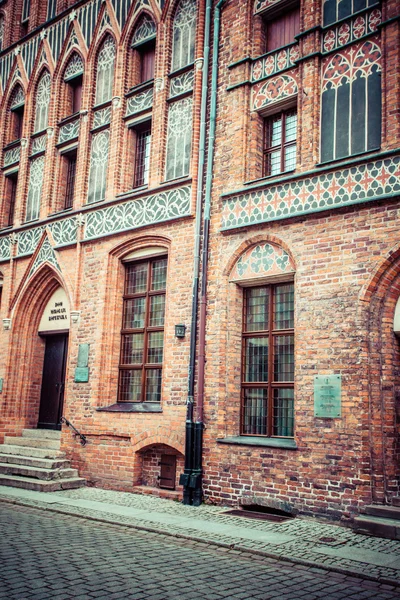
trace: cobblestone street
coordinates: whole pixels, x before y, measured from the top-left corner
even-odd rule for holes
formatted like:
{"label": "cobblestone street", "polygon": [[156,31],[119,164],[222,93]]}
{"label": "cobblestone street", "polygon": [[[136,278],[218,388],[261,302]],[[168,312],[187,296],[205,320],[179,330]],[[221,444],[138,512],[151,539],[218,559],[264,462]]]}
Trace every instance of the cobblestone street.
{"label": "cobblestone street", "polygon": [[0,598],[12,600],[66,600],[72,598],[82,599],[183,600],[244,600],[252,598],[262,599],[313,600],[321,597],[326,600],[359,599],[391,600],[400,598],[400,588],[330,572],[225,549],[219,549],[202,544],[110,525],[29,508],[2,504],[0,508],[0,558],[1,562],[0,583]]}

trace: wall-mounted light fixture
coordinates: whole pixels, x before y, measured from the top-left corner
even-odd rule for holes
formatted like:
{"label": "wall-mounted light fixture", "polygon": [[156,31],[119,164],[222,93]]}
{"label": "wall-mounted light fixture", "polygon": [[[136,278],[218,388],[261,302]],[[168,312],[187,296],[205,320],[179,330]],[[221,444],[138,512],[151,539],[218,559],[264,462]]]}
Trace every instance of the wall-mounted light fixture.
{"label": "wall-mounted light fixture", "polygon": [[70,316],[71,320],[73,323],[77,323],[79,321],[80,315],[80,311],[75,310],[71,310],[70,312]]}
{"label": "wall-mounted light fixture", "polygon": [[4,318],[3,321],[3,326],[4,330],[10,330],[11,326],[11,319],[9,318]]}
{"label": "wall-mounted light fixture", "polygon": [[176,325],[175,326],[175,336],[178,338],[185,338],[186,326],[185,324],[178,324]]}

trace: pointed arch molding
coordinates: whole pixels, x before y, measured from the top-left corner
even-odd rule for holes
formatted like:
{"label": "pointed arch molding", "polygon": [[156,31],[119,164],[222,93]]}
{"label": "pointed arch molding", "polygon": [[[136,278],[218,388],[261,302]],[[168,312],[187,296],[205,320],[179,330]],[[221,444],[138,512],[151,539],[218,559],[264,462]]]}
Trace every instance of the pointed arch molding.
{"label": "pointed arch molding", "polygon": [[275,243],[269,242],[263,242],[251,246],[236,261],[230,274],[229,280],[237,283],[254,280],[261,278],[279,276],[291,275],[295,273],[295,266],[293,260],[285,249]]}

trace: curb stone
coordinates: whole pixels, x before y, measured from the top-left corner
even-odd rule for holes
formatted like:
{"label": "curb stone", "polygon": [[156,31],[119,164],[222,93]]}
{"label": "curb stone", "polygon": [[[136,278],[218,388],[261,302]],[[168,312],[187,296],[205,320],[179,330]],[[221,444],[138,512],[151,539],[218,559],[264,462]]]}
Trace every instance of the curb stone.
{"label": "curb stone", "polygon": [[400,581],[389,577],[378,577],[357,569],[352,569],[348,567],[344,568],[334,565],[328,565],[324,563],[296,557],[292,555],[288,557],[277,552],[267,551],[259,549],[253,549],[243,545],[234,543],[231,544],[210,538],[193,535],[189,536],[181,533],[165,530],[158,528],[126,522],[118,522],[115,518],[102,515],[85,514],[85,509],[75,510],[71,507],[65,508],[44,503],[43,504],[38,501],[30,502],[26,500],[5,497],[0,495],[0,502],[33,508],[47,512],[51,512],[71,516],[78,518],[120,527],[124,527],[146,532],[153,534],[166,536],[218,547],[227,550],[234,550],[244,554],[273,559],[312,568],[322,569],[323,571],[334,572],[351,577],[367,580],[390,586],[400,587]]}

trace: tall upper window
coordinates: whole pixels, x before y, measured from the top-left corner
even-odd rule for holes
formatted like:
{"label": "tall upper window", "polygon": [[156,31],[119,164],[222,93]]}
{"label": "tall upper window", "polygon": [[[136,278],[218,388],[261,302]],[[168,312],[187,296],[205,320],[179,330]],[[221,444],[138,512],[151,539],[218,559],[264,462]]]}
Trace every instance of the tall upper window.
{"label": "tall upper window", "polygon": [[74,53],[69,60],[64,72],[64,80],[66,87],[66,112],[65,116],[68,116],[81,110],[82,90],[82,86],[84,67],[83,59],[78,53]]}
{"label": "tall upper window", "polygon": [[175,71],[188,65],[194,62],[195,50],[196,9],[196,0],[181,0],[177,8],[173,24],[172,66],[172,71]]}
{"label": "tall upper window", "polygon": [[294,9],[286,12],[275,18],[266,20],[265,30],[266,38],[266,51],[268,52],[289,44],[295,41],[295,37],[300,31],[300,10],[298,6]]}
{"label": "tall upper window", "polygon": [[0,52],[3,48],[4,42],[4,19],[3,15],[0,15]]}
{"label": "tall upper window", "polygon": [[89,184],[88,191],[88,203],[92,203],[104,200],[106,191],[108,160],[110,133],[109,129],[106,129],[94,134],[92,138],[90,157]]}
{"label": "tall upper window", "polygon": [[259,435],[273,437],[293,437],[294,426],[294,283],[283,283],[246,289],[244,293],[242,387],[241,435]]}
{"label": "tall upper window", "polygon": [[6,184],[5,195],[5,213],[4,217],[5,226],[13,226],[14,222],[15,207],[16,201],[16,196],[18,180],[18,172],[17,172],[5,177]]}
{"label": "tall upper window", "polygon": [[323,0],[323,21],[324,25],[328,25],[338,20],[348,17],[354,13],[373,5],[377,3],[376,0]]}
{"label": "tall upper window", "polygon": [[13,92],[11,97],[10,108],[10,116],[9,139],[10,142],[20,139],[22,135],[25,100],[25,96],[21,86],[17,85]]}
{"label": "tall upper window", "polygon": [[136,139],[134,173],[134,180],[133,185],[136,187],[147,185],[149,180],[150,158],[151,136],[151,120],[134,129]]}
{"label": "tall upper window", "polygon": [[165,302],[167,266],[167,258],[156,258],[126,265],[123,318],[121,337],[121,346],[118,401],[123,402],[160,402],[161,398],[162,365],[163,359]]}
{"label": "tall upper window", "polygon": [[48,122],[48,116],[51,93],[51,80],[49,72],[45,71],[41,77],[38,84],[36,94],[35,122],[34,127],[34,132],[42,131],[47,128]]}
{"label": "tall upper window", "polygon": [[266,176],[274,175],[295,169],[296,165],[296,148],[297,126],[297,113],[295,108],[289,111],[284,111],[276,115],[266,118],[264,122],[264,162],[263,175]]}
{"label": "tall upper window", "polygon": [[114,67],[116,52],[116,48],[114,40],[109,34],[105,39],[102,45],[97,58],[96,88],[95,99],[95,104],[101,104],[112,99],[114,75]]}
{"label": "tall upper window", "polygon": [[134,68],[135,72],[133,77],[135,85],[154,79],[155,53],[155,46],[156,26],[153,20],[148,15],[144,15],[139,22],[139,23],[134,32],[132,39],[132,47],[136,54],[134,64]]}

